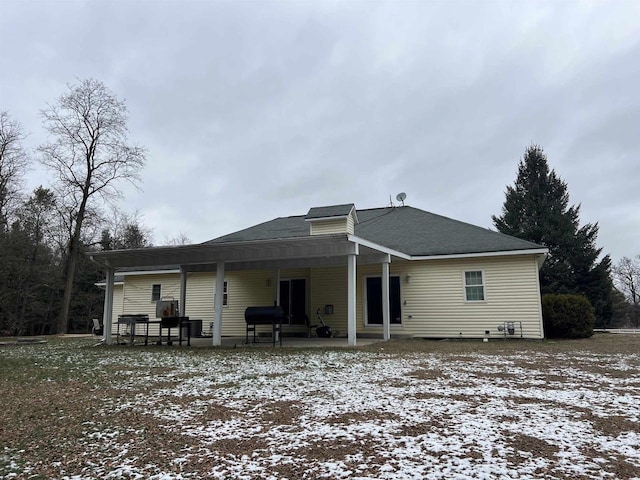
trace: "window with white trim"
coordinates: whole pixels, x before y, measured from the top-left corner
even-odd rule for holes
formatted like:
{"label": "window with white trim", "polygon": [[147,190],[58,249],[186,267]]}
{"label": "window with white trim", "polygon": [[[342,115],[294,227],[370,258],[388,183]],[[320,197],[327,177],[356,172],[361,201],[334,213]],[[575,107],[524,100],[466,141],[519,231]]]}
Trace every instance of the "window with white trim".
{"label": "window with white trim", "polygon": [[[223,303],[222,301],[223,306],[228,306],[228,282],[225,280],[223,283]],[[214,306],[215,304],[215,292],[214,294]]]}
{"label": "window with white trim", "polygon": [[161,299],[161,284],[153,284],[152,287],[151,302],[158,301]]}
{"label": "window with white trim", "polygon": [[465,301],[470,302],[485,301],[484,280],[483,272],[479,269],[474,271],[464,271],[464,278]]}

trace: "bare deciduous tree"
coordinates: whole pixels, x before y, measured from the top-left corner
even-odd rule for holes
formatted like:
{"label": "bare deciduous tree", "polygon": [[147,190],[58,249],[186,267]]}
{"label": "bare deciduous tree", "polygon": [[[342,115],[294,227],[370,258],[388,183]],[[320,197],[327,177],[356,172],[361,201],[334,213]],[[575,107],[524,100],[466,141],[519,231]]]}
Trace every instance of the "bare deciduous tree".
{"label": "bare deciduous tree", "polygon": [[100,242],[99,242],[103,250],[112,250],[138,248],[148,247],[152,246],[152,231],[145,226],[140,212],[126,213],[113,206],[111,214],[111,218],[106,220],[102,225],[107,227],[102,230]]}
{"label": "bare deciduous tree", "polygon": [[638,328],[640,321],[640,254],[633,259],[624,256],[618,263],[613,266],[612,271],[614,282],[617,288],[623,293],[625,297],[630,303],[632,308],[631,312],[633,325]]}
{"label": "bare deciduous tree", "polygon": [[124,101],[120,99],[101,82],[94,79],[85,79],[74,85],[68,85],[69,91],[41,112],[44,125],[50,136],[50,142],[39,147],[42,163],[55,174],[55,186],[59,204],[62,208],[69,235],[66,247],[63,272],[65,280],[64,295],[57,329],[58,333],[66,333],[69,322],[69,309],[85,220],[89,221],[98,199],[108,203],[120,196],[119,181],[123,180],[136,184],[145,160],[145,151],[142,147],[130,145],[128,140],[127,111]]}
{"label": "bare deciduous tree", "polygon": [[169,238],[165,238],[164,245],[170,246],[174,246],[187,245],[191,244],[192,242],[187,235],[183,232],[179,232],[176,236]]}
{"label": "bare deciduous tree", "polygon": [[15,212],[16,208],[20,201],[20,194],[21,184],[27,167],[28,161],[27,156],[22,146],[22,142],[26,136],[24,134],[20,123],[12,119],[5,110],[0,113],[0,229],[6,230],[11,212]]}

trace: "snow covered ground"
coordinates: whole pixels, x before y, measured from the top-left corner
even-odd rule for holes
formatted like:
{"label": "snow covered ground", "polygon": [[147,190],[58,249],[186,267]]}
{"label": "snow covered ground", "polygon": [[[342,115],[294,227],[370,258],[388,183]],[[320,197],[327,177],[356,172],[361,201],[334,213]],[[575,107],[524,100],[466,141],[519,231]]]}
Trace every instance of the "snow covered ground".
{"label": "snow covered ground", "polygon": [[[180,479],[194,478],[234,479],[567,479],[640,478],[640,353],[610,355],[585,351],[553,352],[534,349],[529,343],[525,349],[500,352],[387,352],[384,348],[368,350],[322,350],[278,351],[258,349],[214,351],[119,349],[100,356],[96,367],[109,375],[98,391],[94,416],[83,421],[84,430],[78,442],[87,457],[48,467],[61,479],[123,478]],[[22,459],[24,479],[38,470]],[[69,362],[83,364],[75,355],[87,355],[82,352],[69,355]]]}

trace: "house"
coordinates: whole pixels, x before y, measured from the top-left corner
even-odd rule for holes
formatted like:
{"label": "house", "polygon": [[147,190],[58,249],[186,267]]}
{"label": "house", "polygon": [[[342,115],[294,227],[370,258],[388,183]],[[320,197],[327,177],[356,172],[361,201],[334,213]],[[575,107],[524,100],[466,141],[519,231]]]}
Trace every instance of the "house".
{"label": "house", "polygon": [[479,338],[512,334],[528,338],[544,338],[538,272],[548,253],[547,249],[539,245],[408,206],[356,210],[352,203],[310,209],[306,215],[277,218],[200,244],[90,253],[91,258],[106,269],[104,326],[106,342],[110,343],[115,328],[113,318],[122,313],[155,315],[155,302],[164,297],[176,297],[184,315],[202,320],[205,330],[211,325],[212,345],[220,345],[222,336],[240,336],[245,334],[244,310],[249,306],[281,305],[291,319],[284,331],[292,334],[306,332],[305,321],[310,317],[312,322],[317,311],[339,336],[345,336],[349,345],[355,345],[357,337]]}

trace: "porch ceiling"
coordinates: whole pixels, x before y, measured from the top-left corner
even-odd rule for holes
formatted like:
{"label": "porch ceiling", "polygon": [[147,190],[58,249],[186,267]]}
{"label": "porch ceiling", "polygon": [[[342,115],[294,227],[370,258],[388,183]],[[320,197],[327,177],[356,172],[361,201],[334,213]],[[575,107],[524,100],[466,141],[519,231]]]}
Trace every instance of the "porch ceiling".
{"label": "porch ceiling", "polygon": [[221,243],[163,247],[153,247],[137,249],[96,252],[89,254],[92,260],[107,267],[117,268],[156,267],[169,265],[184,266],[188,270],[215,270],[215,263],[224,262],[226,270],[253,269],[275,267],[337,265],[344,264],[344,256],[351,254],[363,254],[362,260],[380,261],[380,253],[369,247],[361,247],[346,235],[338,234],[284,239]]}

